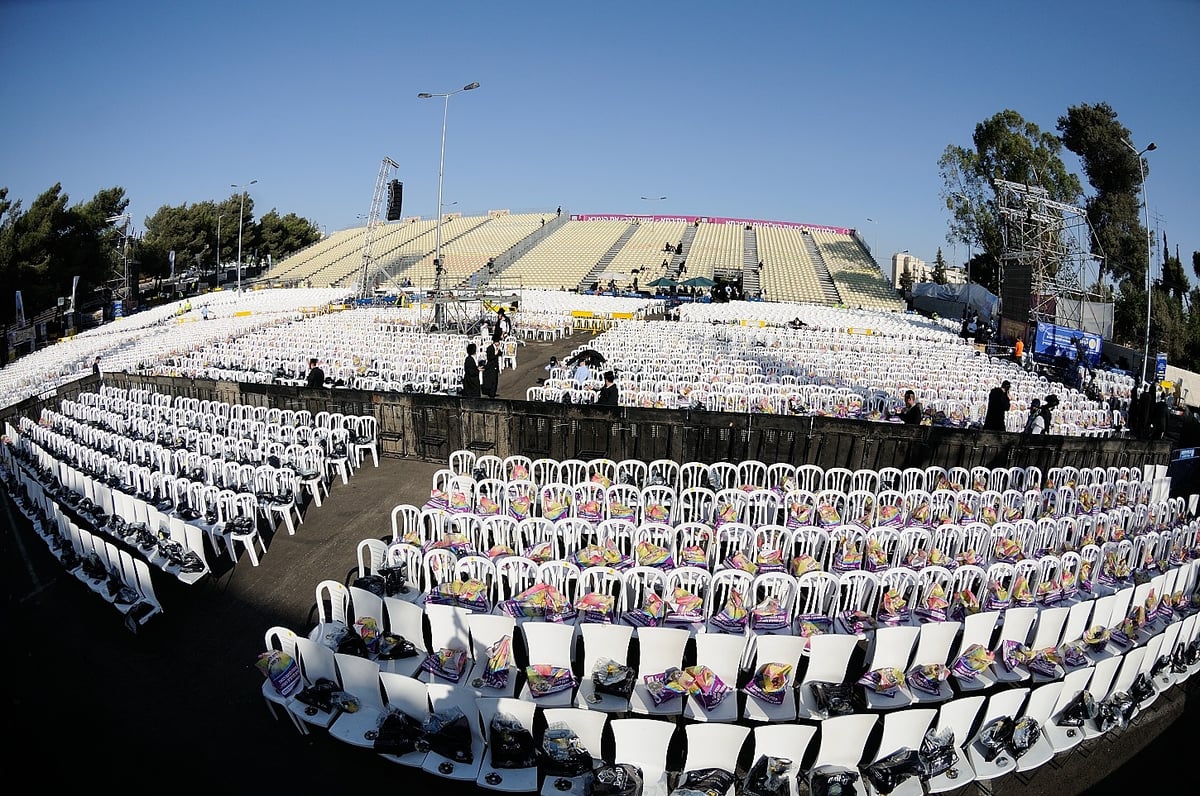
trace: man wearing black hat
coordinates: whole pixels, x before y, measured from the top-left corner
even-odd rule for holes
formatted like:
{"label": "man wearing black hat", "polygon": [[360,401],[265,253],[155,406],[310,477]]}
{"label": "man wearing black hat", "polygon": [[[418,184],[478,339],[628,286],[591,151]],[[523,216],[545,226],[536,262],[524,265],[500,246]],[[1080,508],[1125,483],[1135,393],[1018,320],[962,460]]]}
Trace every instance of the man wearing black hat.
{"label": "man wearing black hat", "polygon": [[1009,381],[1005,379],[1000,386],[994,388],[990,391],[985,419],[983,427],[985,430],[1000,431],[1006,431],[1005,419],[1006,414],[1010,407],[1009,391],[1011,386]]}
{"label": "man wearing black hat", "polygon": [[1057,394],[1051,394],[1046,396],[1042,403],[1040,414],[1043,423],[1042,434],[1049,434],[1052,422],[1052,412],[1059,402]]}

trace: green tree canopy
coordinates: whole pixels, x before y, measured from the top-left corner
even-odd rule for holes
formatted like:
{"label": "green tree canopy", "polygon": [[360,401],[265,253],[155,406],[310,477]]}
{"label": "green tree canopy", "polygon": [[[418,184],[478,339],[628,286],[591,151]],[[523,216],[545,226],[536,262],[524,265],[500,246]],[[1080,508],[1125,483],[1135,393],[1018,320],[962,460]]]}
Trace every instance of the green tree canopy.
{"label": "green tree canopy", "polygon": [[947,270],[946,265],[941,248],[939,246],[931,272],[931,279],[935,284],[942,285],[947,284]]}
{"label": "green tree canopy", "polygon": [[1063,144],[1054,134],[1045,132],[1013,110],[1005,110],[977,125],[972,138],[972,148],[949,144],[937,163],[943,182],[943,199],[952,216],[946,241],[953,243],[961,243],[979,250],[971,265],[972,278],[994,292],[998,292],[998,257],[1003,248],[1003,237],[996,206],[997,179],[1043,187],[1054,201],[1074,203],[1082,192],[1078,178],[1067,170],[1059,155]]}
{"label": "green tree canopy", "polygon": [[[173,207],[164,205],[145,221],[145,233],[140,237],[131,234],[136,226],[126,213],[129,202],[122,187],[104,188],[88,201],[73,205],[60,184],[54,184],[24,209],[20,200],[10,200],[8,188],[0,188],[0,281],[22,291],[27,319],[57,304],[57,298],[69,296],[74,279],[78,274],[77,304],[83,306],[96,298],[109,299],[107,289],[123,281],[127,256],[131,282],[135,292],[142,277],[166,278],[170,273],[170,251],[175,251],[175,269],[196,268],[202,273],[211,273],[216,269],[218,242],[222,262],[232,264],[237,256],[239,217],[241,213],[242,251],[246,260],[255,254],[281,259],[321,239],[317,225],[290,213],[282,215],[274,209],[260,221],[255,221],[253,198],[235,194],[219,202],[209,200]],[[15,303],[11,295],[0,303],[0,324],[15,320]]]}

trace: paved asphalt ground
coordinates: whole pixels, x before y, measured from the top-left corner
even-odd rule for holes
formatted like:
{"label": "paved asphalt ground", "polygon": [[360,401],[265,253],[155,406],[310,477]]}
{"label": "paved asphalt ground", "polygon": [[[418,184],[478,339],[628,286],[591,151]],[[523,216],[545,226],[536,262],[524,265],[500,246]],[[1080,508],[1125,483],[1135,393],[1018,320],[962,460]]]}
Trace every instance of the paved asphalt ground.
{"label": "paved asphalt ground", "polygon": [[[384,761],[369,751],[350,747],[317,733],[301,737],[286,718],[273,720],[260,694],[261,676],[253,665],[268,627],[279,624],[305,634],[313,621],[315,587],[322,578],[343,581],[356,565],[356,545],[362,538],[390,536],[390,509],[399,502],[424,503],[436,463],[385,457],[377,469],[368,463],[344,485],[337,481],[321,509],[311,507],[294,537],[282,529],[271,538],[262,566],[218,564],[214,576],[191,588],[156,578],[156,588],[166,610],[136,636],[126,631],[117,612],[63,570],[9,499],[0,501],[0,540],[7,611],[4,665],[7,770],[11,779],[53,790],[92,786],[129,794],[220,790],[252,794],[477,792]],[[1190,755],[1197,730],[1194,684],[1190,710],[1184,713],[1182,688],[1158,701],[1155,712],[1116,741],[1088,752],[1111,765],[1150,743],[1147,750],[1101,783],[1080,770],[1079,757],[1065,767],[1049,766],[1028,784],[1010,777],[992,782],[992,792],[1109,794],[1154,784],[1150,792],[1167,792],[1183,784],[1183,765],[1196,766]],[[520,350],[518,369],[501,373],[501,398],[523,398],[551,354],[563,357],[589,338],[579,333],[563,341],[528,345]]]}

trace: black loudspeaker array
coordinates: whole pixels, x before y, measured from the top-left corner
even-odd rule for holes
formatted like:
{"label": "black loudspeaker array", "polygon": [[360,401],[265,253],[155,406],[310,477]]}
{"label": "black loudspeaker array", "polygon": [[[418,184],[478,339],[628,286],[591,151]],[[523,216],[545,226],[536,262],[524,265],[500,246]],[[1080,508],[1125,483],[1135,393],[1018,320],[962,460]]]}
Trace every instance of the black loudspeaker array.
{"label": "black loudspeaker array", "polygon": [[386,212],[386,221],[396,221],[400,219],[402,215],[402,199],[403,185],[401,181],[397,179],[393,179],[389,184],[388,191],[388,200]]}

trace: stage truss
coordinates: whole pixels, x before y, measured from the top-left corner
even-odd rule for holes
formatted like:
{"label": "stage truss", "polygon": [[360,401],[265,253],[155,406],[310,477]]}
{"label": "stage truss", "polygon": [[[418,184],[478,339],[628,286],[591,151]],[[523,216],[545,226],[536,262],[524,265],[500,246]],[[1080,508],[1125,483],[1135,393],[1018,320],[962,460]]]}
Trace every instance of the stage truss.
{"label": "stage truss", "polygon": [[[381,225],[380,212],[383,205],[387,182],[393,169],[398,169],[398,165],[389,157],[385,156],[382,160],[368,216],[366,232],[363,244],[361,274],[359,289],[359,296],[363,298],[369,297],[372,292],[372,246],[377,229]],[[384,274],[390,279],[390,275]]]}
{"label": "stage truss", "polygon": [[1003,313],[1006,318],[1027,323],[1052,323],[1101,333],[1107,340],[1112,337],[1111,302],[1103,293],[1102,259],[1092,253],[1090,228],[1085,210],[1051,199],[1046,188],[1001,180],[996,180],[997,208],[1000,216],[1003,247],[1000,257],[1000,285],[1010,276],[1021,282],[1027,273],[1029,280],[1028,318],[1022,318],[1005,307]]}

